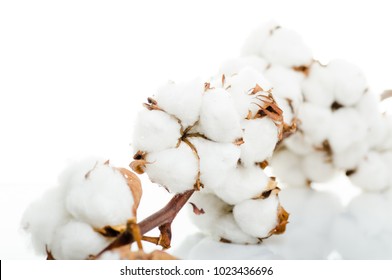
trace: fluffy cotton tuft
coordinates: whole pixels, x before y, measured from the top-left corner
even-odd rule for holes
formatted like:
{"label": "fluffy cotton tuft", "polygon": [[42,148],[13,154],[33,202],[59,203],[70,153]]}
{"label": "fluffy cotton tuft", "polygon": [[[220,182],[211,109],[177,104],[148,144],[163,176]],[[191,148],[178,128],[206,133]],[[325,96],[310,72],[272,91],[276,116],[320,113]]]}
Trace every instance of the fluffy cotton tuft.
{"label": "fluffy cotton tuft", "polygon": [[173,117],[164,112],[157,110],[142,110],[138,115],[138,116],[134,132],[133,142],[132,142],[135,153],[139,151],[146,152],[157,152],[165,149],[172,148],[176,146],[181,135],[180,136],[181,127],[177,120]]}
{"label": "fluffy cotton tuft", "polygon": [[170,149],[155,153],[149,153],[146,159],[148,163],[146,167],[146,171],[151,180],[167,188],[172,192],[177,193],[181,193],[187,190],[193,189],[195,183],[197,179],[198,169],[198,160],[194,151],[185,143],[181,143],[179,147]]}
{"label": "fluffy cotton tuft", "polygon": [[262,199],[252,199],[246,200],[240,203],[235,205],[233,209],[233,215],[235,220],[241,229],[248,234],[255,237],[262,238],[268,237],[272,230],[277,226],[278,222],[278,211],[279,201],[276,195],[271,194],[268,198]]}
{"label": "fluffy cotton tuft", "polygon": [[182,83],[178,84],[172,82],[167,84],[159,89],[157,94],[154,97],[157,102],[159,107],[163,109],[166,112],[177,117],[181,122],[184,128],[185,128],[194,124],[198,121],[202,100],[202,96],[204,92],[204,84],[199,78],[194,80],[186,83]]}
{"label": "fluffy cotton tuft", "polygon": [[66,224],[56,229],[52,243],[50,247],[52,255],[56,259],[70,259],[68,260],[87,259],[91,255],[96,255],[108,245],[109,241],[94,230],[90,225],[77,221],[72,220]]}

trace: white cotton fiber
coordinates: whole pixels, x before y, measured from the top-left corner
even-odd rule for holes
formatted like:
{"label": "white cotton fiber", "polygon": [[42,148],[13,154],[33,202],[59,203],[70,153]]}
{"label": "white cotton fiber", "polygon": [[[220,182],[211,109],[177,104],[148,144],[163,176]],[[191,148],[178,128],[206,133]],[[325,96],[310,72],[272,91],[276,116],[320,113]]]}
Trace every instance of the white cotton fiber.
{"label": "white cotton fiber", "polygon": [[343,60],[336,59],[330,62],[327,67],[328,71],[332,74],[333,78],[333,84],[331,84],[331,89],[333,89],[336,101],[340,104],[346,106],[350,106],[354,105],[359,101],[361,97],[365,92],[367,88],[367,83],[365,78],[361,70],[356,66]]}
{"label": "white cotton fiber", "polygon": [[22,216],[21,226],[23,230],[31,234],[32,243],[36,252],[42,254],[46,254],[46,245],[49,245],[53,240],[53,236],[56,228],[64,224],[70,219],[70,215],[66,211],[63,198],[64,194],[61,188],[55,188],[49,190],[38,200],[29,205]]}
{"label": "white cotton fiber", "polygon": [[271,83],[267,80],[263,74],[255,69],[250,67],[245,67],[247,68],[242,69],[238,74],[228,77],[227,86],[227,90],[232,97],[234,104],[241,119],[246,118],[250,110],[253,114],[259,110],[259,107],[254,104],[255,103],[261,104],[256,98],[257,94],[261,94],[263,92],[259,92],[256,94],[251,94],[254,88],[258,85],[264,92],[268,91],[272,89]]}
{"label": "white cotton fiber", "polygon": [[156,152],[175,147],[181,135],[180,133],[181,127],[177,120],[173,117],[164,112],[157,110],[148,110],[146,109],[141,111],[138,115],[133,136],[133,140],[132,144],[135,153],[139,151],[146,152]]}
{"label": "white cotton fiber", "polygon": [[204,84],[200,79],[196,79],[189,82],[176,84],[177,83],[168,83],[164,86],[158,89],[157,93],[154,97],[158,104],[158,106],[168,113],[173,115],[180,119],[183,126],[185,128],[192,125],[197,121],[199,117],[202,99],[202,96],[204,92]]}
{"label": "white cotton fiber", "polygon": [[305,78],[302,83],[302,90],[305,100],[310,103],[323,107],[330,107],[334,101],[335,96],[334,95],[333,90],[330,89],[331,80],[332,80],[331,74],[327,71],[326,67],[321,65],[317,63],[313,63],[310,68],[308,77]]}
{"label": "white cotton fiber", "polygon": [[305,65],[309,65],[312,61],[312,54],[310,50],[304,43],[300,35],[293,31],[285,28],[279,28],[272,31],[267,39],[261,47],[261,56],[265,58],[268,61],[274,64],[277,64],[288,67]]}
{"label": "white cotton fiber", "polygon": [[354,185],[359,187],[365,191],[380,191],[388,187],[389,178],[389,174],[391,170],[388,170],[386,163],[382,159],[379,153],[375,152],[369,152],[359,163],[358,167],[353,174],[349,176]]}
{"label": "white cotton fiber", "polygon": [[281,149],[283,150],[276,151],[271,159],[270,163],[272,168],[273,173],[284,185],[292,187],[304,187],[307,183],[307,179],[304,173],[302,166],[303,157],[294,153],[287,149]]}
{"label": "white cotton fiber", "polygon": [[219,218],[212,230],[211,235],[214,239],[219,241],[223,239],[230,242],[234,243],[243,244],[254,244],[259,243],[258,239],[247,234],[240,229],[238,225],[235,221],[232,213],[229,213]]}
{"label": "white cotton fiber", "polygon": [[331,126],[330,132],[327,138],[332,149],[334,153],[338,153],[343,151],[350,147],[354,143],[363,139],[366,135],[366,127],[365,123],[359,114],[357,110],[349,107],[345,107],[347,108],[342,108],[332,113]]}
{"label": "white cotton fiber", "polygon": [[330,109],[318,106],[311,103],[305,102],[300,106],[298,116],[299,122],[300,120],[299,128],[304,134],[307,139],[314,145],[320,145],[327,137],[331,129],[331,125],[332,113]]}
{"label": "white cotton fiber", "polygon": [[273,33],[277,28],[281,28],[277,22],[271,20],[265,23],[261,26],[254,30],[252,32],[245,42],[245,43],[242,49],[242,54],[246,56],[248,55],[252,55],[263,56],[262,51],[261,53],[263,46],[264,46],[266,41],[269,37],[272,31]]}
{"label": "white cotton fiber", "polygon": [[244,68],[249,67],[253,68],[259,72],[262,73],[267,68],[268,64],[265,60],[260,57],[253,55],[249,55],[251,56],[246,56],[228,60],[223,63],[220,68],[220,74],[223,74],[229,77],[233,75],[237,74]]}
{"label": "white cotton fiber", "polygon": [[338,153],[335,153],[332,158],[334,166],[342,170],[354,170],[358,165],[363,157],[368,153],[369,149],[369,147],[366,141],[357,141],[351,145],[345,150]]}
{"label": "white cotton fiber", "polygon": [[75,219],[82,221],[94,227],[100,228],[109,225],[125,224],[133,215],[131,210],[134,202],[132,194],[126,181],[122,174],[109,165],[100,163],[98,164],[85,174],[81,174],[80,183],[69,187],[64,198],[67,210]]}
{"label": "white cotton fiber", "polygon": [[279,201],[277,195],[271,194],[268,198],[262,199],[251,199],[243,201],[240,203],[235,205],[233,209],[233,215],[235,220],[239,226],[245,233],[249,234],[254,237],[263,238],[269,236],[270,232],[277,226],[278,222],[278,211]]}
{"label": "white cotton fiber", "polygon": [[303,132],[299,130],[297,130],[294,134],[284,140],[285,147],[289,150],[297,155],[306,155],[313,152],[314,151],[314,147],[310,142],[305,136]]}
{"label": "white cotton fiber", "polygon": [[96,255],[109,244],[109,240],[94,231],[90,225],[76,221],[71,221],[66,224],[58,228],[57,229],[54,235],[53,241],[49,249],[55,259],[81,260],[86,259],[91,255]]}
{"label": "white cotton fiber", "polygon": [[275,148],[276,144],[278,140],[278,129],[274,122],[268,117],[261,118],[263,119],[258,119],[246,120],[242,122],[243,134],[243,139],[244,143],[240,146],[241,150],[241,162],[246,166],[251,166],[256,163],[261,162],[265,160],[271,156]]}
{"label": "white cotton fiber", "polygon": [[151,181],[166,187],[173,193],[181,193],[187,190],[193,189],[195,183],[196,183],[198,171],[198,160],[196,155],[188,145],[183,142],[178,148],[174,148],[155,153],[149,153],[146,159],[148,163],[146,166],[146,171]]}
{"label": "white cotton fiber", "polygon": [[242,133],[240,125],[240,119],[233,102],[233,100],[228,92],[223,89],[218,88],[209,90],[204,95],[201,110],[200,121],[199,123],[201,132],[211,140],[219,142],[233,142],[242,137]]}
{"label": "white cotton fiber", "polygon": [[231,171],[221,187],[214,190],[217,196],[227,203],[232,205],[237,204],[243,201],[260,195],[265,189],[270,179],[260,167],[256,166],[248,167],[239,166]]}
{"label": "white cotton fiber", "polygon": [[204,186],[204,191],[211,191],[221,186],[230,172],[237,166],[241,151],[239,146],[232,143],[218,143],[198,137],[193,137],[189,139],[195,147],[200,158],[200,179]]}
{"label": "white cotton fiber", "polygon": [[189,211],[189,215],[193,223],[202,231],[208,233],[215,225],[220,217],[230,212],[233,207],[230,206],[215,195],[211,193],[204,193],[204,191],[200,191],[193,194],[189,201],[189,202],[194,204],[198,209],[203,212],[199,214],[195,213],[192,205],[188,206]]}
{"label": "white cotton fiber", "polygon": [[302,162],[302,166],[305,175],[310,181],[315,182],[325,182],[332,179],[336,173],[334,166],[332,165],[332,161],[326,153],[321,151],[317,151],[305,156]]}

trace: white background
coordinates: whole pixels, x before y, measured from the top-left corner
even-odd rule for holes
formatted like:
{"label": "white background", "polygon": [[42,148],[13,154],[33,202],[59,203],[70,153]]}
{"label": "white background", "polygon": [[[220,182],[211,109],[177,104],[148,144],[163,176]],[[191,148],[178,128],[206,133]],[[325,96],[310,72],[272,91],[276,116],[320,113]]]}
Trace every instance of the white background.
{"label": "white background", "polygon": [[[392,18],[388,1],[252,1],[248,0],[228,1],[80,1],[2,1],[0,3],[0,237],[0,259],[37,258],[19,229],[21,215],[28,204],[46,189],[56,184],[57,175],[70,160],[92,155],[110,158],[113,164],[127,166],[132,159],[131,136],[135,115],[146,98],[154,94],[156,89],[167,80],[184,81],[199,76],[205,78],[215,74],[223,60],[239,55],[242,44],[250,31],[268,19],[275,19],[282,25],[296,30],[313,50],[315,57],[325,62],[334,58],[344,58],[360,66],[367,76],[372,89],[376,92],[392,87],[391,71],[392,59]],[[169,199],[163,190],[144,179],[146,192],[141,208],[140,219],[156,210]],[[193,230],[183,213],[175,225],[173,243],[178,244],[184,236]]]}

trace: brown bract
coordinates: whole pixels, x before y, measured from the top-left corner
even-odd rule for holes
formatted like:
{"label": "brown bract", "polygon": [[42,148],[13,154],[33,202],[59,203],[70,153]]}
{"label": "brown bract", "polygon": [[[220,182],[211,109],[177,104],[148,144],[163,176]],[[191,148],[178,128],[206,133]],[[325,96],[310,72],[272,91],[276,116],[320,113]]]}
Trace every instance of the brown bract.
{"label": "brown bract", "polygon": [[123,176],[126,180],[128,186],[132,194],[134,201],[134,203],[132,209],[132,213],[135,218],[137,215],[137,209],[139,205],[142,195],[142,188],[140,179],[138,178],[136,174],[125,168],[116,168]]}

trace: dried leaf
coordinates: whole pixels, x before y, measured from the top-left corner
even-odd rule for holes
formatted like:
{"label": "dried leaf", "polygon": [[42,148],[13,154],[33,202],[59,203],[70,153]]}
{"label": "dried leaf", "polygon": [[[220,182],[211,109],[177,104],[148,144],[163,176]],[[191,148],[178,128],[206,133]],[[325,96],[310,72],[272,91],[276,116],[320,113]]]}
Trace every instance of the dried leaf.
{"label": "dried leaf", "polygon": [[205,214],[205,212],[203,208],[201,208],[199,209],[194,203],[190,202],[191,206],[192,204],[193,212],[194,214],[199,215]]}
{"label": "dried leaf", "polygon": [[126,180],[127,184],[131,191],[134,201],[132,212],[134,216],[135,217],[136,217],[137,211],[138,206],[139,206],[142,195],[142,189],[141,182],[137,175],[125,168],[117,168],[121,173]]}
{"label": "dried leaf", "polygon": [[129,166],[130,166],[132,170],[138,174],[144,174],[147,162],[146,160],[134,160],[136,161],[132,161]]}

